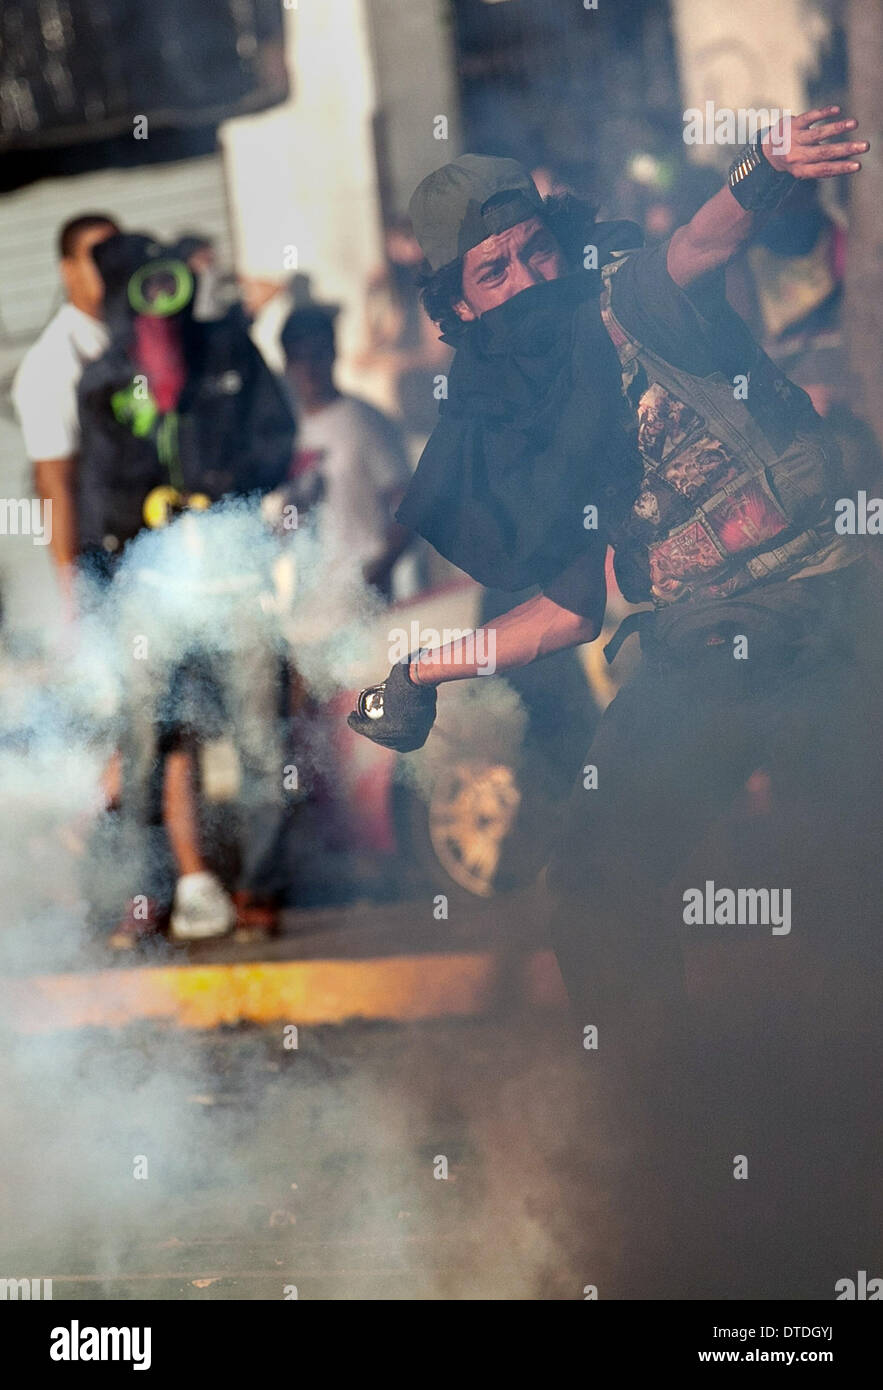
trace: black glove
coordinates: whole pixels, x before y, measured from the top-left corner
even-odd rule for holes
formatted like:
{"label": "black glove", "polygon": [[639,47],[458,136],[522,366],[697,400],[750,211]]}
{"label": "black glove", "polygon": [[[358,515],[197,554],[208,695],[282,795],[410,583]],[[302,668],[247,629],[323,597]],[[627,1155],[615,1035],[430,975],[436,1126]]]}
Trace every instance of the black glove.
{"label": "black glove", "polygon": [[361,691],[356,708],[348,717],[347,722],[350,728],[382,746],[401,752],[411,752],[423,746],[435,720],[437,699],[436,689],[432,686],[416,686],[408,675],[410,660],[394,665],[383,684]]}

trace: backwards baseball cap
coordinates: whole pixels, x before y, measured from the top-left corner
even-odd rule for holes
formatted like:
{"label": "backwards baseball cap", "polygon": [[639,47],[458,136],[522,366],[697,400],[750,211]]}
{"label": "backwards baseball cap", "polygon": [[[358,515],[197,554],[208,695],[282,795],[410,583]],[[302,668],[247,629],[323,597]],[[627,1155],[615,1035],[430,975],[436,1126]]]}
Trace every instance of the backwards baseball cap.
{"label": "backwards baseball cap", "polygon": [[415,235],[434,271],[455,261],[487,238],[536,215],[542,206],[542,199],[530,175],[517,161],[506,158],[466,154],[430,174],[419,184],[409,203],[409,212]]}

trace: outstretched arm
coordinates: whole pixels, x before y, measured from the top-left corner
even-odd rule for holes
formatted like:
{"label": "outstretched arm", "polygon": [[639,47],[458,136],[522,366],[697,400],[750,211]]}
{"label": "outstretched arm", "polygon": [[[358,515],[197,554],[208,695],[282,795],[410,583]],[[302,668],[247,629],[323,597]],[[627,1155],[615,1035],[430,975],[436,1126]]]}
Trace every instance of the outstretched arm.
{"label": "outstretched arm", "polygon": [[[868,142],[850,140],[831,143],[834,138],[856,130],[858,123],[855,119],[829,119],[839,114],[840,107],[830,106],[791,118],[785,117],[767,133],[761,148],[766,161],[777,172],[798,179],[828,178],[857,172],[862,166],[855,157],[868,151]],[[684,288],[708,272],[724,266],[751,236],[758,215],[743,208],[729,187],[724,187],[700,208],[688,224],[677,229],[671,238],[667,256],[667,269],[675,283]]]}
{"label": "outstretched arm", "polygon": [[488,670],[498,673],[524,666],[543,656],[593,640],[600,632],[600,620],[573,613],[541,593],[504,614],[480,631],[469,651],[484,654],[481,660],[463,660],[461,654],[462,643],[436,649],[410,662],[409,675],[414,684],[424,686],[473,677]]}
{"label": "outstretched arm", "polygon": [[586,550],[541,593],[505,613],[481,630],[468,650],[484,654],[480,661],[463,661],[460,644],[422,654],[409,665],[410,679],[419,686],[434,685],[489,672],[502,672],[524,666],[543,656],[594,640],[601,633],[606,603],[606,545],[599,536],[597,543]]}
{"label": "outstretched arm", "polygon": [[395,665],[383,684],[360,692],[356,709],[347,717],[350,728],[385,747],[405,752],[420,748],[428,737],[436,712],[436,686],[444,682],[510,670],[557,651],[592,640],[600,634],[605,604],[605,547],[601,545],[594,551],[585,553],[548,587],[561,601],[542,593],[513,609],[475,634],[475,640],[464,644],[462,639]]}

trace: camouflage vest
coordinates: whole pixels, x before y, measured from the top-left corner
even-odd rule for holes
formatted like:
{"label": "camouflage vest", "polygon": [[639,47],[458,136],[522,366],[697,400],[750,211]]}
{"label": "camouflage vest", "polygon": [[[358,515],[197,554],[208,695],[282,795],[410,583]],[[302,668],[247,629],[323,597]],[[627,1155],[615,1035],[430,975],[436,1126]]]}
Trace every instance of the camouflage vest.
{"label": "camouflage vest", "polygon": [[651,600],[660,608],[686,598],[728,597],[774,579],[783,579],[826,560],[837,544],[831,507],[832,465],[807,395],[791,383],[755,343],[753,358],[745,363],[746,399],[736,399],[737,385],[720,371],[704,378],[674,367],[626,332],[611,310],[611,281],[628,253],[619,253],[602,271],[601,315],[620,358],[628,428],[634,434],[643,465],[643,482],[629,514],[611,533],[617,581],[625,597],[634,603]]}

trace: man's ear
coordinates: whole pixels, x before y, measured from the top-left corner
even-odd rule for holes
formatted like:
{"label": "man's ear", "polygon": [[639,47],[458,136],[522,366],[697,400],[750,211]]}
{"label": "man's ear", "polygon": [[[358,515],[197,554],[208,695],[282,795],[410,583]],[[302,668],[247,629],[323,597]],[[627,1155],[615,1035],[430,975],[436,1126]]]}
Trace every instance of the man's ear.
{"label": "man's ear", "polygon": [[452,307],[457,315],[462,321],[467,322],[475,321],[478,316],[465,301],[462,299],[455,302]]}
{"label": "man's ear", "polygon": [[75,273],[75,266],[72,258],[68,257],[62,257],[59,263],[60,276],[66,291],[70,292],[73,278]]}

